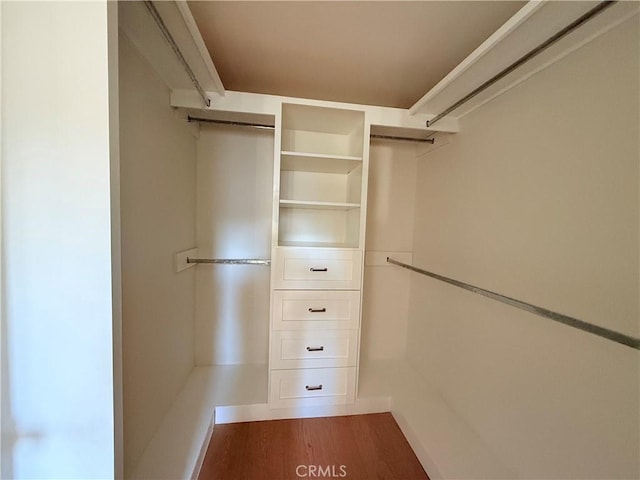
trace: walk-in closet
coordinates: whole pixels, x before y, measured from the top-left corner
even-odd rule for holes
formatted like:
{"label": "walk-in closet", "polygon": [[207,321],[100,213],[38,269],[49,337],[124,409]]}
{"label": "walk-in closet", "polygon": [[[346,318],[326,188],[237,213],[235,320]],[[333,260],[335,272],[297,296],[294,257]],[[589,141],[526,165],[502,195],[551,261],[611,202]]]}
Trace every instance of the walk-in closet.
{"label": "walk-in closet", "polygon": [[[352,417],[371,414],[407,444],[429,479],[638,478],[640,474],[640,8],[639,2],[126,2],[1,2],[2,94],[2,338],[2,478],[197,479],[212,437],[221,426],[250,422]],[[335,461],[284,473],[282,478],[361,476],[336,453]],[[348,53],[357,51],[381,69],[351,71]]]}

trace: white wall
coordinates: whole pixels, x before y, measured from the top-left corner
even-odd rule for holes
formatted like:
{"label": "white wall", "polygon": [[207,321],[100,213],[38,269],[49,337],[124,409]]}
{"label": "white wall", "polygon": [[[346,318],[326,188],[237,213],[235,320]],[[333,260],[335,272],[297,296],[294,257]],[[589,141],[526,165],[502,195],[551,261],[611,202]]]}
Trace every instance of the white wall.
{"label": "white wall", "polygon": [[[273,131],[233,127],[210,126],[202,124],[198,141],[197,210],[197,243],[200,256],[206,258],[270,258],[273,178]],[[266,364],[268,352],[270,269],[263,266],[244,265],[198,265],[197,270],[196,322],[196,364],[201,365],[228,364]]]}
{"label": "white wall", "polygon": [[192,268],[179,273],[174,272],[174,253],[195,247],[196,145],[189,126],[185,121],[176,119],[169,105],[169,90],[125,36],[120,34],[120,116],[123,336],[125,473],[129,476],[194,365],[194,328],[195,272]]}
{"label": "white wall", "polygon": [[2,365],[2,478],[108,478],[114,476],[114,391],[112,347],[112,304],[110,196],[110,155],[107,2],[65,3],[2,2],[2,262],[3,266]]}
{"label": "white wall", "polygon": [[366,239],[367,261],[365,265],[361,341],[361,356],[362,360],[400,358],[404,357],[406,345],[410,283],[410,273],[385,263],[386,255],[379,256],[381,263],[371,260],[378,259],[377,252],[413,252],[413,229],[417,165],[416,144],[393,141],[375,141],[370,145]]}
{"label": "white wall", "polygon": [[[414,264],[430,270],[638,337],[639,331],[639,55],[638,20],[637,16],[466,117],[451,145],[435,151],[419,162],[415,219]],[[428,383],[487,445],[497,458],[520,478],[639,478],[639,359],[637,351],[414,274],[412,279],[408,356]],[[467,476],[474,479],[473,465],[469,465]]]}

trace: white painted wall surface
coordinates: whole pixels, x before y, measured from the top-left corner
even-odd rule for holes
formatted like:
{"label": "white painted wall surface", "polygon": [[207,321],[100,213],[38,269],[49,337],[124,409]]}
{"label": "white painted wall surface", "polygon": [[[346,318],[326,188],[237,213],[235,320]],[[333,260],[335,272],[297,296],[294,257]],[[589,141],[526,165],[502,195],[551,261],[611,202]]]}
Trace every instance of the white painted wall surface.
{"label": "white painted wall surface", "polygon": [[123,321],[125,475],[129,476],[187,378],[194,365],[194,329],[195,269],[174,273],[174,253],[195,247],[196,140],[185,120],[178,120],[169,106],[169,90],[125,36],[120,34],[120,116]]}
{"label": "white painted wall surface", "polygon": [[369,261],[365,262],[361,346],[361,359],[384,359],[405,357],[410,283],[410,273],[383,262],[389,252],[413,252],[413,230],[417,165],[416,144],[393,141],[375,141],[371,143],[369,157],[369,174],[366,240],[366,252],[369,259],[377,252],[382,252],[383,263],[374,265]]}
{"label": "white painted wall surface", "polygon": [[3,265],[2,370],[2,449],[1,474],[3,478],[114,478],[114,391],[112,347],[112,323],[109,94],[107,2],[2,2],[2,261]]}
{"label": "white painted wall surface", "polygon": [[[272,193],[273,189],[273,131],[243,128],[201,125],[197,149],[198,162],[197,187],[197,242],[200,258],[270,258]],[[268,355],[270,272],[269,267],[249,265],[198,265],[197,271],[196,318],[196,365],[235,364],[266,364]]]}
{"label": "white painted wall surface", "polygon": [[[451,144],[433,152],[419,162],[415,218],[414,265],[635,336],[639,335],[639,55],[638,20],[637,16],[466,117]],[[637,351],[414,274],[412,278],[408,356],[428,383],[487,445],[500,461],[520,478],[639,478],[639,357]],[[463,455],[453,461],[465,466],[467,478],[474,478],[474,467]]]}

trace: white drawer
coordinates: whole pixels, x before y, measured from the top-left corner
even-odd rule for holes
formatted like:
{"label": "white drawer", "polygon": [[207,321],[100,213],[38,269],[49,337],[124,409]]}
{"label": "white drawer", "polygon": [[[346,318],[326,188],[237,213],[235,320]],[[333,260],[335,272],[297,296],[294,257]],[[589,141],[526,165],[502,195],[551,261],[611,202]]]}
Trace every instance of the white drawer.
{"label": "white drawer", "polygon": [[349,290],[335,291],[301,290],[276,290],[273,294],[272,306],[273,310],[273,330],[325,329],[351,329],[358,328],[360,312],[360,291]]}
{"label": "white drawer", "polygon": [[271,338],[271,359],[270,364],[272,369],[303,368],[334,367],[355,366],[357,353],[357,330],[313,331],[298,331],[273,331]]}
{"label": "white drawer", "polygon": [[362,264],[362,252],[358,250],[343,250],[319,248],[293,248],[281,247],[276,250],[274,265],[274,289],[348,289],[359,290],[361,286]]}
{"label": "white drawer", "polygon": [[345,368],[332,368],[289,370],[271,370],[270,387],[270,407],[298,407],[353,403],[355,399],[355,390],[356,370],[354,366]]}

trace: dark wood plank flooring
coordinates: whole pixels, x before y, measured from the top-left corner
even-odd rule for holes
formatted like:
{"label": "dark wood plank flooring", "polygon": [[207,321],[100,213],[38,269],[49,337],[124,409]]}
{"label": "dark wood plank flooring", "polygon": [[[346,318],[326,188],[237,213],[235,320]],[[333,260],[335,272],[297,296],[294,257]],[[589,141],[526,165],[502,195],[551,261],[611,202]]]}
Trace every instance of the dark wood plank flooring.
{"label": "dark wood plank flooring", "polygon": [[216,425],[198,480],[289,480],[327,478],[343,478],[347,480],[429,480],[427,476],[395,421],[390,413],[319,418],[266,421]]}

